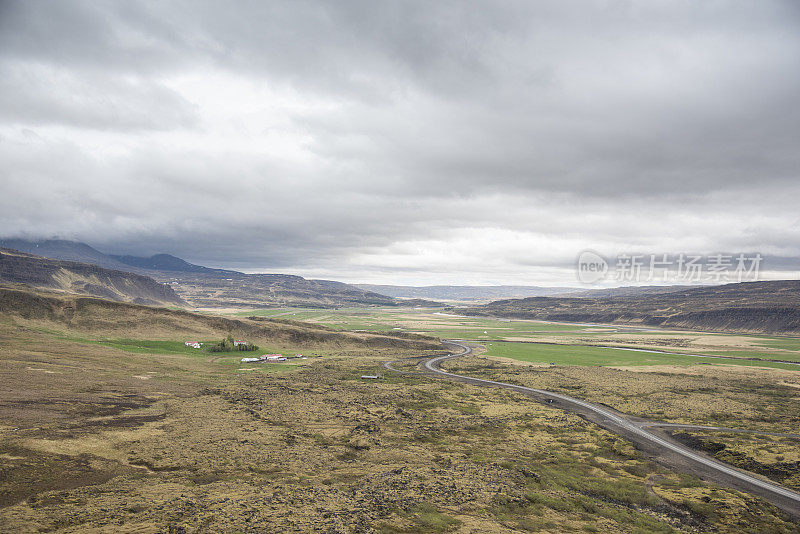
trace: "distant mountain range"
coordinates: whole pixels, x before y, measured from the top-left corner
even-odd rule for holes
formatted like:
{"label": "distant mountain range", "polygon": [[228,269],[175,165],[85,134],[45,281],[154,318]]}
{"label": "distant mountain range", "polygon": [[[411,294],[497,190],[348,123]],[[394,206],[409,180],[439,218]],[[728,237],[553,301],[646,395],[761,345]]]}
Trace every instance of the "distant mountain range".
{"label": "distant mountain range", "polygon": [[110,255],[109,257],[127,266],[150,270],[173,272],[195,273],[222,276],[243,275],[243,273],[236,271],[210,268],[190,263],[180,258],[167,254],[157,254],[150,257],[141,257],[126,255]]}
{"label": "distant mountain range", "polygon": [[91,264],[111,269],[130,270],[128,266],[101,252],[84,243],[65,240],[59,240],[55,239],[38,241],[31,241],[20,239],[0,239],[0,248],[5,248],[49,258]]}
{"label": "distant mountain range", "polygon": [[626,287],[588,290],[564,287],[512,286],[431,286],[353,285],[327,280],[309,280],[299,276],[283,274],[247,274],[231,270],[215,269],[193,264],[169,254],[159,254],[149,257],[107,255],[84,243],[61,240],[30,241],[6,239],[0,241],[0,247],[13,248],[0,254],[0,283],[21,284],[101,297],[119,301],[175,306],[249,308],[284,306],[313,307],[435,305],[435,300],[466,303],[458,312],[468,314],[589,323],[618,323],[739,332],[800,333],[800,281],[755,282],[701,287],[671,286]]}
{"label": "distant mountain range", "polygon": [[397,298],[408,299],[416,298],[443,301],[468,302],[472,301],[479,302],[487,302],[499,299],[554,295],[576,290],[575,288],[561,287],[515,286],[508,285],[488,286],[449,286],[445,285],[425,286],[407,286],[363,284],[354,284],[359,288]]}
{"label": "distant mountain range", "polygon": [[685,289],[689,286],[631,286],[601,289],[586,289],[570,287],[553,287],[506,285],[484,286],[449,286],[445,285],[423,286],[410,286],[359,284],[355,284],[358,288],[402,299],[428,299],[436,301],[443,301],[467,303],[487,303],[502,299],[536,297],[553,297],[558,296],[582,298],[591,297],[612,297],[664,293]]}
{"label": "distant mountain range", "polygon": [[20,239],[1,239],[1,247],[49,258],[83,263],[115,270],[138,274],[169,285],[179,297],[194,307],[262,307],[285,306],[330,307],[365,305],[396,306],[399,302],[391,297],[367,291],[341,282],[322,280],[308,280],[300,276],[281,274],[247,274],[236,271],[210,268],[193,264],[168,254],[159,254],[149,257],[107,255],[84,243],[64,240],[29,241]]}
{"label": "distant mountain range", "polygon": [[800,333],[800,280],[748,282],[713,286],[678,288],[674,290],[613,296],[567,297],[536,297],[502,300],[483,305],[457,309],[459,313],[470,315],[486,315],[502,317],[586,323],[614,323],[748,333]]}
{"label": "distant mountain range", "polygon": [[85,243],[73,241],[55,239],[36,241],[31,241],[20,239],[0,239],[0,248],[6,248],[50,258],[92,264],[108,268],[129,271],[136,270],[198,273],[214,275],[243,275],[239,272],[205,267],[189,263],[182,259],[168,254],[159,254],[149,257],[142,257],[126,255],[107,255]]}

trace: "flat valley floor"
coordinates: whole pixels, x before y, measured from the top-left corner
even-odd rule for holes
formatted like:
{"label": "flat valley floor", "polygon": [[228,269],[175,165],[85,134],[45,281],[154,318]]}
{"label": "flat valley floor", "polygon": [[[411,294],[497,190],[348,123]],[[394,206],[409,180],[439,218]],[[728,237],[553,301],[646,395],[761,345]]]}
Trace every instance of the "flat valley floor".
{"label": "flat valley floor", "polygon": [[[0,312],[0,532],[724,532],[800,532],[800,523],[764,500],[660,466],[619,437],[579,417],[510,392],[386,371],[383,361],[444,352],[436,338],[467,338],[483,349],[446,365],[454,372],[547,389],[607,405],[628,414],[662,421],[800,434],[800,367],[786,362],[800,361],[800,339],[458,317],[431,310],[369,308],[344,310],[226,310],[224,314],[196,314],[49,296],[17,296],[21,302]],[[800,491],[800,448],[794,438],[678,429],[671,433],[679,440],[724,461]],[[259,345],[261,352],[305,356],[276,364],[241,364],[242,353],[209,353],[184,346],[185,340],[217,341],[231,332]]]}

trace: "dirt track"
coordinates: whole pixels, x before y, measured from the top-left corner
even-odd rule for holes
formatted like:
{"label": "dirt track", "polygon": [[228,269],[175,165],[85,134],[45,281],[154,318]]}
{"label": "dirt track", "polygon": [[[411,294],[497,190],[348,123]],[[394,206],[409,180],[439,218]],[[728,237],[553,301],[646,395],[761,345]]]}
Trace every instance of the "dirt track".
{"label": "dirt track", "polygon": [[[439,365],[446,360],[470,354],[473,350],[470,346],[454,341],[446,341],[445,345],[458,349],[447,355],[417,359],[422,365],[425,374],[433,378],[453,380],[474,385],[500,388],[512,390],[556,408],[575,413],[629,440],[649,457],[658,462],[675,470],[691,473],[713,482],[762,497],[800,520],[800,494],[782,486],[747,473],[680,444],[663,431],[648,429],[668,426],[655,421],[643,421],[609,408],[557,393],[518,385],[459,375],[442,370]],[[386,362],[385,368],[403,373],[392,366],[393,362]]]}

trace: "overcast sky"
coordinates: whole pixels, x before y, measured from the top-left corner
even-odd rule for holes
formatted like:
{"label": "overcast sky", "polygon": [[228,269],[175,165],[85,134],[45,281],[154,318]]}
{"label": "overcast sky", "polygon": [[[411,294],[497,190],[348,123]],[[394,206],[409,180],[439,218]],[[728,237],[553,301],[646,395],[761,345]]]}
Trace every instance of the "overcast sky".
{"label": "overcast sky", "polygon": [[377,2],[99,2],[0,1],[0,232],[4,237],[61,238],[85,241],[105,252],[144,255],[166,251],[201,264],[267,272],[285,272],[350,281],[417,284],[575,284],[574,259],[584,248],[604,253],[757,252],[791,265],[800,253],[800,2],[728,1]]}

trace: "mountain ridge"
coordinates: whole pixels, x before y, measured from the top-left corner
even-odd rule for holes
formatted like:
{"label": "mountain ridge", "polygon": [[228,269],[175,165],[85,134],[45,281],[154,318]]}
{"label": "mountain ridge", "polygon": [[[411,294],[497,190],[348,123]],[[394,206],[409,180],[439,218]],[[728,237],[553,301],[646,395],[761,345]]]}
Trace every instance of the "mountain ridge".
{"label": "mountain ridge", "polygon": [[496,300],[525,298],[532,297],[573,297],[577,298],[592,297],[615,297],[629,295],[665,293],[696,286],[626,286],[599,289],[559,286],[553,287],[518,285],[447,285],[413,286],[369,284],[353,284],[357,287],[401,299],[429,299],[462,302],[488,303]]}
{"label": "mountain ridge", "polygon": [[148,257],[116,255],[107,255],[85,243],[58,239],[35,241],[20,239],[0,239],[0,247],[10,247],[22,252],[64,261],[75,261],[145,276],[162,283],[168,283],[183,301],[194,307],[224,307],[257,308],[281,306],[301,306],[331,308],[343,306],[364,305],[397,306],[398,302],[394,298],[361,289],[342,282],[326,280],[309,280],[297,275],[272,273],[247,274],[231,270],[209,268],[193,264],[170,254],[158,254]]}
{"label": "mountain ridge", "polygon": [[154,306],[185,306],[186,304],[169,285],[160,283],[148,277],[135,273],[110,269],[98,265],[62,260],[57,260],[4,248],[0,248],[0,282],[12,285],[16,284],[102,298],[115,301]]}
{"label": "mountain ridge", "polygon": [[107,255],[111,258],[127,266],[150,270],[174,272],[185,272],[200,273],[214,275],[241,275],[245,274],[238,271],[211,268],[191,263],[170,254],[161,253],[148,257],[144,257],[128,255]]}
{"label": "mountain ridge", "polygon": [[586,323],[628,324],[742,333],[800,334],[800,280],[779,280],[735,283],[715,286],[704,286],[659,293],[610,297],[531,297],[523,299],[506,299],[479,306],[459,308],[458,312],[467,315],[488,315],[500,317]]}
{"label": "mountain ridge", "polygon": [[577,288],[559,287],[555,288],[536,286],[498,285],[487,286],[457,285],[410,286],[394,285],[369,284],[353,284],[357,287],[396,298],[412,299],[460,301],[488,301],[503,298],[510,298],[530,296],[542,296],[558,294],[567,291],[575,291]]}
{"label": "mountain ridge", "polygon": [[60,239],[52,239],[33,241],[23,239],[14,238],[10,239],[0,239],[0,248],[11,249],[26,253],[53,259],[98,265],[102,267],[120,270],[129,270],[129,267],[85,243]]}

